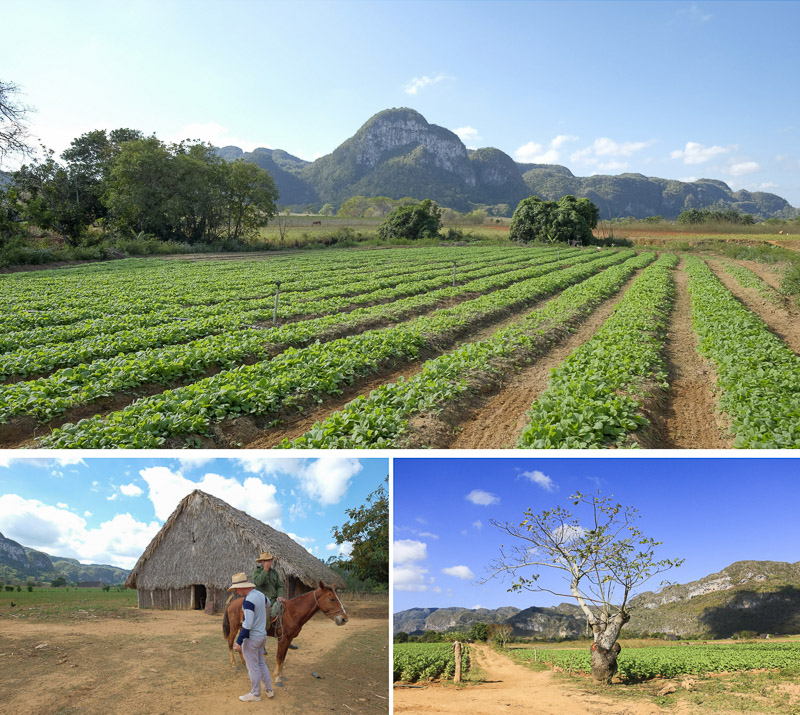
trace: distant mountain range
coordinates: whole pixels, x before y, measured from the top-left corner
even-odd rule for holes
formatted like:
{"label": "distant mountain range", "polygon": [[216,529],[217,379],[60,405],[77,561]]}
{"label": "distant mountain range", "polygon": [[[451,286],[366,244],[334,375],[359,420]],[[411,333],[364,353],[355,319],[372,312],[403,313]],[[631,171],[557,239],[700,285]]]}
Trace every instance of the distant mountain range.
{"label": "distant mountain range", "polygon": [[597,205],[603,218],[661,216],[674,220],[683,210],[706,208],[734,209],[760,217],[792,218],[800,213],[781,197],[767,192],[734,191],[722,181],[707,179],[685,182],[649,177],[637,173],[576,177],[566,166],[520,163],[496,148],[468,149],[454,132],[430,123],[416,110],[402,108],[385,110],[371,117],[359,130],[331,153],[310,163],[278,149],[259,148],[247,153],[232,145],[216,150],[226,160],[244,159],[253,162],[272,173],[280,193],[279,203],[284,206],[320,205],[328,202],[338,207],[345,200],[354,196],[432,199],[441,205],[462,211],[483,207],[507,205],[509,216],[521,199],[533,195],[552,200],[568,194],[589,198]]}
{"label": "distant mountain range", "polygon": [[[744,630],[776,634],[800,633],[800,562],[739,561],[721,571],[685,585],[668,586],[657,593],[645,592],[630,601],[631,620],[622,633],[663,633],[683,637],[696,636],[722,638]],[[565,603],[553,608],[529,608],[524,610],[508,607],[493,610],[454,608],[414,608],[394,614],[394,632],[421,633],[425,631],[467,630],[475,622],[512,624],[514,635],[533,638],[568,639],[586,635],[586,619],[576,604]]]}
{"label": "distant mountain range", "polygon": [[7,582],[12,579],[24,582],[29,578],[38,581],[50,582],[61,575],[70,582],[101,581],[106,584],[112,585],[124,582],[129,572],[124,569],[108,565],[85,565],[74,559],[53,556],[21,545],[0,533],[0,578]]}

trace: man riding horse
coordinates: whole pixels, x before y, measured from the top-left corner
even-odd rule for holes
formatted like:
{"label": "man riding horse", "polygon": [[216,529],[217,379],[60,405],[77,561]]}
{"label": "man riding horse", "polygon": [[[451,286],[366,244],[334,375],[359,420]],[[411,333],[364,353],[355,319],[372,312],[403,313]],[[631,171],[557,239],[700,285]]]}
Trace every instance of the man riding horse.
{"label": "man riding horse", "polygon": [[[275,557],[268,550],[260,554],[256,561],[257,565],[253,572],[252,580],[256,589],[265,595],[271,605],[270,620],[274,619],[279,613],[283,603],[285,603],[283,582],[277,572],[272,569]],[[297,645],[291,644],[288,648],[297,649]]]}

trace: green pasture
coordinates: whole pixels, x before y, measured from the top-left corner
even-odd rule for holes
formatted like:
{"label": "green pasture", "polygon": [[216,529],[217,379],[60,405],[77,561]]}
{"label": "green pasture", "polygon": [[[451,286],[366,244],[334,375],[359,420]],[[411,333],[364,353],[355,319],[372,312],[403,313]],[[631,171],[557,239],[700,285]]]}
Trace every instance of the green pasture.
{"label": "green pasture", "polygon": [[47,587],[43,588],[35,587],[30,593],[23,585],[21,591],[0,589],[0,619],[39,620],[50,621],[89,620],[99,618],[137,618],[140,614],[137,608],[137,592],[131,589],[104,591],[100,588],[81,588],[73,587],[53,588]]}

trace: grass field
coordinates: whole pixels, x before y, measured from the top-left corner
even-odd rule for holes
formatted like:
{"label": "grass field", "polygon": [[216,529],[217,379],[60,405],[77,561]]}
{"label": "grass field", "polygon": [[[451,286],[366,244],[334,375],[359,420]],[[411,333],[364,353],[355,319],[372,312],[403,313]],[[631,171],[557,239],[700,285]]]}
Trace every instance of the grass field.
{"label": "grass field", "polygon": [[[799,323],[794,298],[779,292],[788,262],[736,256],[632,250],[496,244],[249,254],[199,260],[135,259],[0,277],[0,446],[65,448],[286,447],[313,448],[436,447],[642,447],[699,448],[800,446]],[[768,374],[753,371],[767,362]]]}
{"label": "grass field", "polygon": [[[137,608],[137,592],[131,589],[103,591],[99,588],[35,588],[29,593],[23,585],[21,592],[0,590],[0,618],[20,620],[48,621],[83,620],[95,618],[137,618],[141,613]],[[16,606],[11,607],[12,601]]]}

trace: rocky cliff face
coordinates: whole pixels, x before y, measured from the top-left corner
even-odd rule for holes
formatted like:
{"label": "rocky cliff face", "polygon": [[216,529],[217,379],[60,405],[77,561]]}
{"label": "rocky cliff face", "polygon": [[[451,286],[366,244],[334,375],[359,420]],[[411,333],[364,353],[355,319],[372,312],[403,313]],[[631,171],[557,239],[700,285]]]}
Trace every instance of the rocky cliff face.
{"label": "rocky cliff face", "polygon": [[397,156],[399,152],[410,154],[418,147],[422,147],[426,153],[418,154],[435,167],[454,174],[469,187],[474,187],[476,183],[475,176],[469,161],[467,150],[456,134],[436,125],[429,124],[420,113],[408,109],[387,110],[374,116],[361,128],[353,138],[356,145],[356,164],[372,169],[380,163]]}
{"label": "rocky cliff face", "polygon": [[7,565],[15,568],[27,570],[29,566],[27,555],[24,548],[18,543],[5,537],[0,532],[0,564]]}

